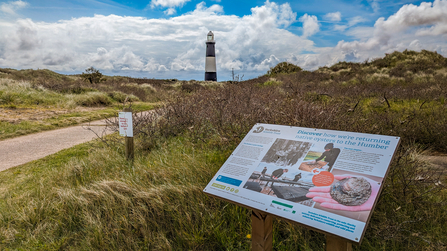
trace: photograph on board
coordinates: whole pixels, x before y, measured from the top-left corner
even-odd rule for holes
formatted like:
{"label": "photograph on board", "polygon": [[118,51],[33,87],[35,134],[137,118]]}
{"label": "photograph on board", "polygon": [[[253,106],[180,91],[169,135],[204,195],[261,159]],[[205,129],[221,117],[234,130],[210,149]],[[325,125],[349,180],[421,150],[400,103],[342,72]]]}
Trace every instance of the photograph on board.
{"label": "photograph on board", "polygon": [[364,222],[367,221],[379,191],[383,179],[379,177],[353,172],[343,170],[333,169],[332,172],[334,180],[330,186],[315,186],[309,189],[309,193],[305,196],[311,198],[314,203],[313,207],[319,209],[350,218]]}
{"label": "photograph on board", "polygon": [[305,171],[310,172],[316,168],[326,171],[331,172],[332,168],[340,153],[340,149],[336,147],[335,148],[333,143],[328,143],[322,148],[314,148],[308,152],[303,161],[300,165],[299,169]]}
{"label": "photograph on board", "polygon": [[312,187],[312,174],[300,171],[299,166],[307,152],[311,149],[312,144],[308,142],[280,139],[278,138],[269,149],[258,166],[253,172],[242,188],[294,202],[310,206],[312,204],[312,200],[306,197],[310,187]]}

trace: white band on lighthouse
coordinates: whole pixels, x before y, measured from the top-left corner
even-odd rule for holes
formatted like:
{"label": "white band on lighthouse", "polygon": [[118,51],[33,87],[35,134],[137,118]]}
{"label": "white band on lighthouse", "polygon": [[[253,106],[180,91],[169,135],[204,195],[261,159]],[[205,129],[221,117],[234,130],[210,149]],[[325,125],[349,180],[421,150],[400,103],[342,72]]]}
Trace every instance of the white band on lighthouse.
{"label": "white band on lighthouse", "polygon": [[205,72],[216,72],[216,62],[215,57],[206,57]]}

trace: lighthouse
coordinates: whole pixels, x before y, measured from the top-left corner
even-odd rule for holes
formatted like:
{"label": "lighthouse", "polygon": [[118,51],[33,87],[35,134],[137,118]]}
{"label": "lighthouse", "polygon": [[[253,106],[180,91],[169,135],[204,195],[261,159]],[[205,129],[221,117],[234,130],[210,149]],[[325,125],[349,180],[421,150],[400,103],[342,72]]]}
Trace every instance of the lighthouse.
{"label": "lighthouse", "polygon": [[205,73],[205,81],[217,81],[216,65],[215,54],[215,44],[214,35],[211,31],[207,34],[206,48],[206,52]]}

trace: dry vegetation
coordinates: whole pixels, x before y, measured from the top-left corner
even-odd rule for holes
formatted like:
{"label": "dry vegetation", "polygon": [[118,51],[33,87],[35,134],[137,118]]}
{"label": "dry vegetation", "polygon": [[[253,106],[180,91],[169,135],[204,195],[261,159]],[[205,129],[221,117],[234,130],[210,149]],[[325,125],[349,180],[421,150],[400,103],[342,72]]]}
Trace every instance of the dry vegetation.
{"label": "dry vegetation", "polygon": [[126,77],[101,77],[101,81],[95,81],[94,84],[78,75],[74,76],[66,76],[47,70],[17,70],[0,68],[0,139],[15,137],[21,135],[68,126],[118,115],[117,111],[121,109],[124,102],[131,103],[134,111],[150,110],[158,103],[169,98],[179,92],[191,92],[202,86],[209,86],[209,83],[200,85],[194,82],[171,80],[137,79]]}
{"label": "dry vegetation", "polygon": [[[273,67],[271,74],[247,81],[215,84],[210,83],[121,78],[115,77],[99,84],[110,83],[97,89],[113,87],[124,93],[144,85],[150,86],[146,95],[137,98],[144,100],[153,100],[157,97],[151,94],[163,91],[167,102],[153,113],[136,118],[136,159],[128,163],[123,156],[123,145],[118,137],[112,136],[99,142],[93,147],[85,145],[52,158],[3,172],[0,176],[2,196],[0,204],[0,247],[13,249],[130,250],[249,250],[251,241],[245,237],[250,231],[249,210],[206,196],[201,191],[255,122],[400,136],[402,143],[393,162],[383,191],[368,227],[364,241],[356,250],[447,250],[447,212],[444,170],[430,165],[420,159],[420,154],[427,149],[447,153],[447,108],[445,103],[447,83],[447,60],[436,53],[404,51],[390,54],[383,58],[361,63],[343,62],[311,72],[296,70],[289,74]],[[303,228],[280,220],[274,220],[274,250],[323,250],[324,235]]]}

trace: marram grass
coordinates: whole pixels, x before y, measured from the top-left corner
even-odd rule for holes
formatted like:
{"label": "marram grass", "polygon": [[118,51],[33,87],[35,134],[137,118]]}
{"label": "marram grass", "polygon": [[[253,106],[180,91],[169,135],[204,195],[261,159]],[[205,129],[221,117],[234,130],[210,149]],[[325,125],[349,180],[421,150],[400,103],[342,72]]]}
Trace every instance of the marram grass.
{"label": "marram grass", "polygon": [[[249,211],[204,195],[202,190],[207,181],[221,164],[213,161],[214,151],[196,151],[177,141],[172,142],[147,156],[138,154],[133,164],[126,161],[121,152],[97,146],[92,149],[86,144],[59,153],[41,160],[2,172],[0,176],[2,195],[0,206],[0,236],[2,249],[20,249],[123,250],[191,250],[247,249],[249,245],[246,235],[250,232]],[[233,218],[235,212],[239,217]]]}
{"label": "marram grass", "polygon": [[[84,144],[58,153],[40,160],[1,172],[0,227],[0,249],[5,250],[213,250],[250,250],[251,238],[246,237],[251,233],[250,210],[206,195],[201,191],[231,153],[231,149],[210,148],[203,144],[192,144],[188,138],[177,137],[162,143],[149,153],[137,151],[135,160],[131,163],[125,159],[122,145],[116,144],[106,147],[100,143]],[[395,241],[391,238],[387,240],[375,237],[376,232],[391,219],[386,219],[390,209],[394,218],[401,217],[402,224],[411,219],[411,215],[398,213],[413,209],[407,205],[398,211],[389,203],[395,197],[385,194],[379,203],[362,245],[355,250],[422,250],[433,250],[441,245],[428,245],[419,237],[409,235],[415,240],[420,240],[420,246],[415,246],[414,242],[404,242],[400,239]],[[324,250],[325,236],[285,221],[275,219],[273,241],[274,250]],[[445,233],[441,225],[433,225],[433,215],[438,215],[436,221],[445,222],[446,216],[432,208],[426,212],[430,221],[425,222],[419,232],[422,238],[434,236],[432,232]],[[413,215],[420,218],[425,215]],[[392,179],[388,184],[393,185]]]}

